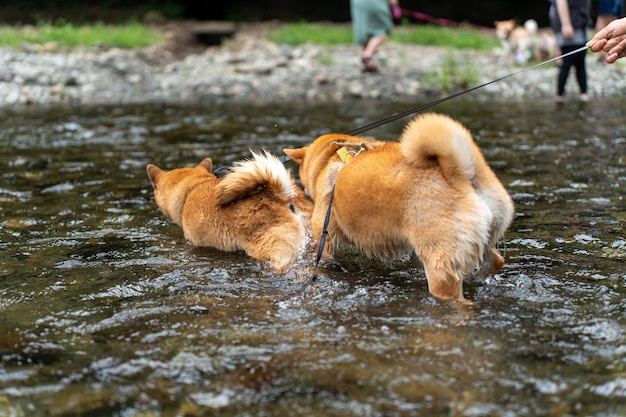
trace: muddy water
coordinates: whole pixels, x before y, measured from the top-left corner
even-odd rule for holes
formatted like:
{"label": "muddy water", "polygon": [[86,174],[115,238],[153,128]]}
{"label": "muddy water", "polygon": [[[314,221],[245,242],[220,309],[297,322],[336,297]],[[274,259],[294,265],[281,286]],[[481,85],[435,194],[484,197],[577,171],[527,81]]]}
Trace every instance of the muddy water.
{"label": "muddy water", "polygon": [[[250,148],[274,150],[305,144],[320,133],[347,131],[415,104],[347,103],[336,106],[103,107],[94,109],[3,111],[0,120],[0,416],[194,416],[217,415],[258,416],[626,416],[626,204],[623,189],[626,179],[626,131],[624,101],[598,101],[582,106],[572,102],[557,108],[551,103],[481,103],[459,100],[436,108],[461,120],[473,131],[489,162],[515,199],[517,216],[501,247],[508,261],[500,275],[466,284],[464,293],[476,304],[471,310],[439,303],[429,297],[423,272],[404,259],[387,265],[366,259],[349,249],[340,254],[338,263],[323,264],[318,282],[303,295],[295,293],[313,259],[305,258],[287,276],[274,276],[243,254],[191,248],[178,228],[158,213],[144,169],[147,162],[170,168],[195,164],[208,155],[219,165],[247,156]],[[403,125],[401,120],[370,133],[393,141]]]}

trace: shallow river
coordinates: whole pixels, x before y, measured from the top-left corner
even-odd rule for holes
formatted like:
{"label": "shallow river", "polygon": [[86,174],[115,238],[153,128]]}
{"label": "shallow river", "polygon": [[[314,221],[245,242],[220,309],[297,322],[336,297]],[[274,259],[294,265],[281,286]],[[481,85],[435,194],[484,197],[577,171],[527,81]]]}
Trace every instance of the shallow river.
{"label": "shallow river", "polygon": [[[500,247],[508,261],[499,275],[465,284],[465,296],[474,302],[473,309],[440,303],[429,296],[424,273],[405,259],[386,264],[370,260],[347,248],[334,263],[323,263],[318,281],[303,294],[296,293],[313,261],[311,255],[285,276],[274,276],[245,254],[193,248],[155,206],[144,166],[152,162],[166,169],[194,165],[208,155],[220,166],[249,155],[249,149],[266,148],[280,154],[282,147],[304,145],[321,133],[347,131],[415,105],[359,102],[320,106],[264,106],[224,105],[183,107],[155,106],[0,111],[0,416],[426,416],[626,416],[626,200],[626,108],[623,100],[556,106],[551,103],[485,103],[459,99],[434,109],[459,119],[471,130],[497,175],[514,198],[517,216]],[[388,140],[396,140],[407,118],[367,133]]]}

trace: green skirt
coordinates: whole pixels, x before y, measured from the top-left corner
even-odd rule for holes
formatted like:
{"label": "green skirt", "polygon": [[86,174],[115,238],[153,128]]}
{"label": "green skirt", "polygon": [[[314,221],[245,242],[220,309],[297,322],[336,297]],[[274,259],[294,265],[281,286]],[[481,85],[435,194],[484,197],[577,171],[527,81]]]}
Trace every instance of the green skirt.
{"label": "green skirt", "polygon": [[393,25],[390,8],[388,0],[350,0],[354,42],[360,44],[366,44],[370,38],[390,33]]}

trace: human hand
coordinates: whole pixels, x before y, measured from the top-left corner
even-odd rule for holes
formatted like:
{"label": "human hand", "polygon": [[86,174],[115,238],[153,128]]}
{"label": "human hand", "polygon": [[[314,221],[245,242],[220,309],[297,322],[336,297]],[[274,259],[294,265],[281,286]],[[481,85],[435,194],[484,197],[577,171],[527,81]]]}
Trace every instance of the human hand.
{"label": "human hand", "polygon": [[613,21],[596,33],[592,40],[587,43],[587,46],[594,52],[598,52],[603,51],[607,53],[606,62],[612,63],[626,55],[626,18],[622,18]]}
{"label": "human hand", "polygon": [[574,31],[572,25],[568,23],[563,23],[562,25],[561,32],[564,39],[569,39],[573,38],[574,34]]}
{"label": "human hand", "polygon": [[392,6],[392,14],[395,20],[396,19],[400,19],[402,14],[401,8],[397,4]]}
{"label": "human hand", "polygon": [[626,35],[621,35],[617,37],[609,39],[606,43],[602,49],[607,53],[606,60],[607,63],[614,63],[617,59],[622,58],[626,55]]}

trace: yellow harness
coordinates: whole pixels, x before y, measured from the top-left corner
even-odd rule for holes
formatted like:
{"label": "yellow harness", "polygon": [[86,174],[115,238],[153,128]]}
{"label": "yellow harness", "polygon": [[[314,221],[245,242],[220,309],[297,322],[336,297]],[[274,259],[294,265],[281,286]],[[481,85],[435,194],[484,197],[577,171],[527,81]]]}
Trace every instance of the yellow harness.
{"label": "yellow harness", "polygon": [[[364,142],[356,144],[346,144],[337,150],[336,153],[340,158],[345,165],[352,159],[357,156],[364,150],[367,150]],[[357,150],[352,150],[348,149],[348,146],[355,147],[359,146]]]}

